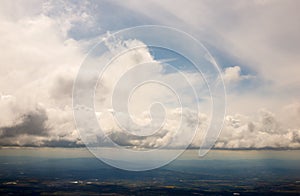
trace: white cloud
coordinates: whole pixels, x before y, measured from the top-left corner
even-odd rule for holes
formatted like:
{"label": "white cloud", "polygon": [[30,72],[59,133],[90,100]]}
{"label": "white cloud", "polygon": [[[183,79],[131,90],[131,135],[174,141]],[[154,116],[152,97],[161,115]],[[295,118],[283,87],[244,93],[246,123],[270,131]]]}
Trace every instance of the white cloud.
{"label": "white cloud", "polygon": [[[299,98],[299,64],[300,60],[299,55],[300,29],[298,19],[300,17],[297,8],[299,5],[299,1],[247,1],[243,2],[232,0],[227,2],[211,1],[191,1],[187,3],[183,1],[159,1],[155,0],[144,3],[134,0],[125,3],[116,0],[116,3],[141,14],[143,14],[163,25],[167,25],[182,29],[193,35],[200,40],[210,44],[241,62],[251,70],[253,70],[260,79],[267,82],[260,85],[256,91],[250,92],[259,96],[259,93],[269,94],[273,93],[280,94],[285,101],[292,99]],[[223,64],[224,67],[229,65]],[[264,101],[268,104],[268,100]],[[182,7],[186,8],[184,11]]]}
{"label": "white cloud", "polygon": [[[0,86],[2,93],[0,102],[0,106],[3,112],[0,117],[1,127],[1,145],[46,145],[45,142],[54,140],[61,141],[77,141],[78,135],[74,135],[75,127],[73,121],[71,105],[71,90],[73,80],[80,63],[84,56],[81,50],[80,43],[65,36],[58,21],[44,14],[41,6],[38,2],[32,3],[37,6],[35,8],[31,3],[25,4],[21,4],[2,2],[1,8],[5,10],[0,17],[0,22],[2,27],[0,31],[0,47],[5,48],[0,55]],[[16,133],[8,137],[8,131]],[[37,119],[43,119],[43,121],[37,121]]]}
{"label": "white cloud", "polygon": [[[239,60],[246,67],[256,72],[257,76],[268,83],[263,83],[256,89],[244,93],[228,92],[228,114],[223,132],[215,146],[219,148],[300,148],[299,109],[299,42],[299,21],[298,2],[264,1],[247,2],[233,1],[224,3],[217,1],[192,1],[188,3],[181,1],[125,1],[117,1],[116,4],[123,6],[157,21],[162,24],[180,28],[216,47]],[[70,31],[84,24],[88,27],[98,26],[89,11],[91,7],[88,1],[75,4],[67,2],[52,2],[44,4],[39,1],[21,2],[2,1],[0,8],[0,45],[3,49],[0,54],[0,86],[1,92],[0,109],[3,115],[0,116],[1,130],[0,139],[2,145],[22,145],[43,146],[68,145],[73,146],[82,145],[74,125],[71,104],[71,87],[80,63],[85,56],[86,42],[73,40],[69,35]],[[191,111],[187,111],[182,121],[183,126],[176,138],[174,132],[178,127],[179,122],[175,106],[166,108],[167,120],[163,133],[149,138],[139,138],[121,134],[119,128],[112,117],[110,100],[106,98],[111,95],[113,86],[121,75],[135,64],[154,60],[146,47],[124,56],[107,70],[107,76],[99,89],[98,104],[102,125],[117,142],[128,145],[144,147],[156,147],[174,141],[174,147],[182,146],[190,132],[189,125],[199,119],[200,133],[193,142],[192,146],[199,146],[203,138],[202,131],[207,127],[209,110],[205,109],[196,115]],[[150,122],[149,107],[154,99],[163,100],[172,95],[168,90],[148,85],[132,97],[131,113],[136,119],[137,125],[144,125]],[[227,85],[237,84],[243,80],[253,78],[238,66],[224,68],[223,76]],[[154,62],[152,69],[135,76],[134,79],[154,76],[167,82],[181,81],[178,74],[161,75],[162,66],[160,62]],[[191,84],[204,83],[196,74],[186,73]],[[34,133],[19,128],[23,125],[29,126],[37,123],[41,126]],[[142,45],[137,39],[126,42],[128,46]],[[187,83],[176,82],[176,88],[180,91],[186,87]],[[13,130],[17,135],[7,137],[6,130]],[[192,105],[194,101],[187,95],[182,97]],[[259,114],[253,113],[263,107],[268,108]],[[205,100],[202,106],[208,108]],[[126,89],[129,82],[122,85]],[[121,103],[123,97],[117,97]],[[90,29],[81,28],[82,32]],[[44,128],[48,128],[45,135]],[[155,87],[155,95],[152,94]],[[285,107],[286,103],[292,103]]]}
{"label": "white cloud", "polygon": [[241,115],[227,116],[223,130],[218,140],[215,145],[216,148],[233,148],[250,149],[273,148],[300,148],[299,137],[299,128],[297,129],[291,128],[282,124],[281,119],[277,119],[274,114],[270,112],[265,110],[261,110],[259,114],[255,117],[249,117]]}
{"label": "white cloud", "polygon": [[247,75],[241,75],[241,68],[238,66],[232,66],[234,67],[229,67],[225,68],[223,75],[223,79],[226,84],[227,82],[227,84],[240,82],[240,81],[248,79],[253,78],[253,76]]}

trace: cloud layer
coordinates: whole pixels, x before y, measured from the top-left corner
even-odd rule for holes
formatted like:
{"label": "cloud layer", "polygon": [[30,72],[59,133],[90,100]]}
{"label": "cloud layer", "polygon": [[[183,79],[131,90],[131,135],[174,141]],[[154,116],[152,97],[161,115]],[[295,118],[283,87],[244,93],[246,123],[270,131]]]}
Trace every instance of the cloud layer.
{"label": "cloud layer", "polygon": [[[0,146],[38,146],[61,147],[80,147],[84,146],[74,124],[72,104],[72,86],[78,69],[88,50],[100,37],[92,37],[99,32],[105,32],[115,28],[113,24],[117,19],[104,21],[96,17],[98,11],[119,9],[131,14],[129,18],[138,17],[156,24],[167,25],[185,30],[219,51],[215,55],[222,69],[222,76],[228,90],[227,114],[222,132],[214,147],[223,149],[300,148],[300,138],[299,67],[300,35],[298,1],[256,1],[246,2],[232,1],[224,3],[217,1],[192,1],[188,3],[181,1],[154,1],[139,2],[141,1],[113,1],[107,6],[88,1],[73,3],[62,1],[58,3],[51,1],[42,2],[36,1],[25,2],[5,1],[0,2],[0,45],[3,49],[0,55],[0,89],[1,93],[0,108]],[[203,95],[201,102],[203,109],[200,113],[193,113],[194,100],[188,95],[183,98],[190,103],[190,108],[185,108],[185,115],[181,120],[182,126],[177,134],[179,124],[178,107],[173,105],[166,108],[167,120],[165,126],[160,132],[149,137],[131,135],[118,127],[113,117],[109,98],[117,77],[127,71],[135,64],[155,60],[150,49],[146,47],[129,53],[107,71],[107,76],[99,86],[96,107],[100,124],[113,141],[122,146],[141,148],[155,148],[171,143],[174,148],[182,147],[193,131],[190,126],[196,123],[200,127],[190,147],[199,147],[203,139],[203,135],[209,124],[209,109],[207,94],[203,89],[203,79],[197,74],[186,71],[190,84],[199,84],[198,89]],[[174,101],[170,92],[165,89],[149,85],[132,96],[131,108],[132,116],[125,116],[124,120],[134,116],[137,125],[147,125],[150,121],[149,106],[155,99],[162,100],[170,97],[170,102]],[[165,73],[163,62],[155,61],[151,71],[135,75],[136,79],[152,75],[176,84],[177,88],[183,91],[186,87],[186,83],[181,82],[177,73]],[[119,22],[129,27],[143,22],[133,23],[125,15]],[[99,137],[97,141],[105,146],[108,139]],[[134,46],[139,40],[129,40],[126,46]],[[221,56],[230,56],[233,60],[223,62]],[[140,131],[137,127],[129,126],[132,131]],[[123,83],[125,91],[129,83]],[[121,103],[123,97],[119,97]]]}

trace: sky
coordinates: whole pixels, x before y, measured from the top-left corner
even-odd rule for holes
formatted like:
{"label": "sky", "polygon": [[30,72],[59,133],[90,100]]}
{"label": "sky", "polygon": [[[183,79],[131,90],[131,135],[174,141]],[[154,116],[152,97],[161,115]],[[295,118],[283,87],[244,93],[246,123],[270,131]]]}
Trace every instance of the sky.
{"label": "sky", "polygon": [[[158,1],[154,0],[138,1],[35,1],[1,0],[0,5],[0,45],[2,49],[0,56],[0,90],[1,94],[0,107],[0,146],[66,147],[84,147],[83,139],[75,126],[72,103],[72,92],[73,84],[83,62],[92,47],[113,33],[122,29],[143,25],[162,25],[178,29],[191,35],[206,47],[219,66],[226,90],[226,111],[223,127],[214,148],[227,149],[300,149],[300,70],[299,65],[300,37],[300,14],[298,10],[300,2],[296,0],[278,1],[261,0],[245,1],[230,0],[225,2],[219,1]],[[128,52],[111,64],[95,92],[96,98],[97,117],[102,128],[116,144],[123,146],[154,148],[166,145],[176,148],[185,146],[186,142],[191,142],[191,147],[199,147],[203,139],[203,130],[207,129],[211,113],[203,79],[200,74],[190,68],[189,61],[173,53],[169,55],[148,46],[140,40],[123,40],[113,47],[106,43],[112,54],[116,54],[122,50],[138,46],[142,47]],[[133,94],[130,104],[131,112],[137,116],[134,123],[128,123],[129,115],[120,115],[119,120],[126,124],[138,137],[122,131],[113,118],[110,98],[114,91],[114,86],[120,78],[124,80],[119,87],[122,91],[116,98],[116,103],[123,103],[121,96],[129,94],[133,79],[153,78],[164,81],[172,86],[180,96],[186,106],[181,114],[176,104],[167,105],[170,101],[176,103],[176,98],[170,90],[156,84],[145,85]],[[148,137],[143,137],[138,125],[147,125],[151,120],[148,109],[154,99],[165,104],[165,126],[161,132]],[[191,100],[191,93],[186,93],[189,83],[200,93],[202,100]],[[153,62],[136,73],[134,65],[148,62]],[[105,138],[97,137],[96,141],[105,146],[110,144]],[[181,69],[185,76],[184,80],[169,64]],[[200,102],[202,112],[194,112],[194,104]],[[107,56],[92,59],[103,63]],[[156,35],[160,40],[168,39],[167,35]],[[193,140],[194,131],[198,131]],[[158,114],[162,111],[157,107]]]}

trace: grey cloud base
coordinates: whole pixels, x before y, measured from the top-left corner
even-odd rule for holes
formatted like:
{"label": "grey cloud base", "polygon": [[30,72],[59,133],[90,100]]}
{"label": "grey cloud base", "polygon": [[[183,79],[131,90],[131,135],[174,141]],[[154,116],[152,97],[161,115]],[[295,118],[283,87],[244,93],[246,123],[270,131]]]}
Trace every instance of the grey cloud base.
{"label": "grey cloud base", "polygon": [[[291,126],[291,128],[284,128],[282,123],[270,112],[263,110],[258,114],[259,117],[255,120],[249,118],[249,117],[241,115],[228,116],[226,117],[224,126],[220,136],[213,149],[232,149],[236,150],[257,149],[300,149],[300,130]],[[44,109],[38,109],[21,116],[22,117],[20,121],[10,126],[0,128],[0,146],[7,146],[40,147],[85,147],[78,137],[71,136],[72,134],[63,135],[57,136],[57,133],[53,132],[52,128],[47,126],[49,120]],[[162,145],[159,141],[168,141],[168,133],[171,130],[167,130],[162,134],[155,135],[148,137],[134,137],[118,130],[112,130],[106,135],[118,145],[128,148],[139,148],[150,149],[157,148]],[[196,136],[189,148],[199,148],[201,141],[201,129],[200,131]],[[107,138],[97,138],[97,146],[108,147]],[[173,146],[174,149],[181,147],[179,143]],[[204,118],[203,118],[201,123],[205,125]]]}

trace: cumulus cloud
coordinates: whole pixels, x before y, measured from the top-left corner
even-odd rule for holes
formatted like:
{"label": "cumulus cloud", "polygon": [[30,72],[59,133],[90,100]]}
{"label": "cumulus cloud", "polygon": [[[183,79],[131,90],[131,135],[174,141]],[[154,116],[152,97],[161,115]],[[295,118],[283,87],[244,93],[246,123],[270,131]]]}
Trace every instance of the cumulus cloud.
{"label": "cumulus cloud", "polygon": [[[208,42],[238,59],[269,83],[267,87],[262,84],[259,91],[253,91],[242,94],[228,94],[228,110],[231,115],[226,116],[224,127],[215,147],[228,149],[245,148],[300,148],[300,108],[299,103],[290,100],[298,100],[298,93],[299,31],[297,5],[279,2],[269,2],[263,4],[259,1],[251,2],[231,2],[230,6],[226,5],[222,6],[213,1],[207,2],[192,1],[184,4],[188,11],[182,10],[183,4],[179,1],[149,1],[145,2],[135,1],[123,2],[119,1],[114,3],[140,13],[163,24],[177,27],[200,37],[204,37]],[[81,62],[93,41],[73,39],[88,36],[90,30],[96,32],[101,24],[97,24],[90,12],[93,5],[87,1],[77,3],[49,1],[42,3],[34,0],[29,3],[2,1],[0,8],[0,47],[5,48],[0,55],[0,87],[1,91],[0,110],[0,145],[13,146],[84,147],[73,122],[72,96],[72,85]],[[199,147],[203,139],[203,135],[209,124],[209,108],[207,92],[203,90],[203,79],[196,73],[185,72],[189,83],[200,85],[195,89],[201,93],[201,113],[195,113],[194,106],[197,101],[184,91],[188,84],[182,81],[179,74],[173,73],[164,74],[164,64],[154,59],[149,49],[138,40],[127,40],[117,47],[144,46],[121,57],[111,65],[97,87],[95,104],[100,125],[106,132],[107,136],[117,144],[123,146],[141,148],[157,148],[169,144],[173,148],[179,148],[188,142],[194,130],[193,125],[198,126],[196,135],[190,147]],[[134,65],[143,63],[153,61],[151,68],[137,74],[133,71],[130,79],[140,80],[147,77],[175,84],[175,89],[179,92],[184,92],[182,97],[189,106],[182,114],[178,110],[178,105],[169,104],[176,101],[171,92],[162,87],[147,84],[133,94],[129,103],[130,111],[113,111],[111,101],[114,86],[125,72],[133,69]],[[166,120],[163,129],[149,137],[133,135],[143,131],[138,128],[149,124],[155,117],[148,108],[154,101],[162,101],[165,105]],[[238,66],[223,68],[223,77],[227,85],[235,85],[242,81],[253,78]],[[119,127],[114,118],[113,113],[123,117],[124,121],[134,118],[134,123],[127,123],[128,133]],[[119,84],[124,92],[130,90],[131,80]],[[96,143],[108,145],[107,138],[98,136]],[[273,110],[261,110],[258,114],[250,113],[262,107],[271,108]],[[125,98],[119,95],[115,101],[121,103]],[[111,46],[111,52],[118,53],[118,48]],[[88,80],[81,83],[88,86]],[[281,109],[287,103],[292,103]]]}
{"label": "cumulus cloud", "polygon": [[[71,95],[73,82],[80,64],[85,55],[85,43],[69,38],[66,32],[71,29],[72,25],[64,25],[69,18],[58,14],[52,15],[51,6],[45,10],[26,15],[13,19],[1,18],[4,25],[4,30],[0,31],[1,43],[8,49],[0,55],[1,61],[1,76],[0,83],[1,89],[5,94],[1,95],[0,107],[5,115],[1,115],[1,134],[0,145],[39,146],[61,146],[71,147],[83,145],[74,124]],[[112,107],[104,97],[110,97],[114,85],[120,76],[134,65],[154,60],[145,44],[140,50],[133,50],[115,62],[115,66],[110,66],[107,75],[99,85],[100,95],[97,102],[101,113]],[[163,88],[156,88],[156,97],[151,96],[154,87],[150,85],[133,97],[133,112],[139,116],[152,102],[154,98],[166,100],[166,97],[173,96],[170,92],[165,93]],[[123,143],[127,140],[134,145],[139,145],[143,147],[159,146],[171,140],[167,134],[158,134],[151,139],[145,138],[140,140],[133,136],[126,137],[110,127],[110,136],[115,139],[117,143]],[[165,76],[161,73],[163,68],[162,63],[155,61],[150,73],[139,73],[135,78],[151,77],[156,74],[170,83],[180,79],[180,75],[172,73]],[[118,52],[118,47],[132,47],[143,44],[137,40],[129,40],[116,47],[111,47],[111,52]],[[149,118],[149,113],[145,113],[146,119],[140,118],[140,122],[148,124]],[[198,83],[194,73],[189,75],[190,82]],[[174,118],[174,123],[166,122],[176,128],[178,117]],[[183,82],[175,88],[184,89],[187,84]],[[72,16],[69,22],[73,24],[77,22],[77,14],[74,20]],[[108,126],[112,125],[114,121],[108,121]],[[83,85],[88,85],[87,81],[83,81]],[[186,125],[190,126],[187,118]],[[130,83],[123,83],[124,87]],[[63,23],[59,17],[63,17]],[[188,95],[184,99],[190,99]],[[122,97],[117,98],[122,101]],[[60,29],[65,27],[69,29]],[[169,107],[167,111],[171,111]]]}
{"label": "cumulus cloud", "polygon": [[[3,1],[1,4],[0,22],[2,27],[0,31],[0,44],[2,48],[6,48],[0,55],[0,83],[1,95],[0,106],[2,115],[0,117],[1,137],[0,141],[1,145],[42,146],[46,146],[55,141],[62,146],[68,143],[59,141],[68,141],[72,143],[79,143],[77,133],[73,121],[71,103],[72,84],[80,62],[83,58],[84,54],[81,50],[79,42],[67,36],[62,28],[68,27],[61,24],[58,19],[60,14],[56,13],[56,18],[47,11],[44,10],[44,4],[39,2],[30,2],[27,4]],[[71,30],[69,26],[65,31]],[[73,19],[69,23],[74,23]]]}
{"label": "cumulus cloud", "polygon": [[72,110],[65,106],[65,108],[50,108],[49,105],[41,104],[42,103],[24,106],[22,101],[18,102],[13,96],[5,96],[0,102],[1,111],[5,113],[5,116],[1,116],[0,121],[1,126],[0,129],[0,145],[5,146],[46,146],[53,147],[55,143],[59,147],[78,147],[83,145],[79,138],[78,134],[73,123]]}
{"label": "cumulus cloud", "polygon": [[[273,113],[265,109],[261,109],[258,113],[252,116],[247,116],[239,114],[229,115],[226,116],[223,128],[221,133],[213,148],[218,149],[300,149],[300,128],[293,128],[294,125],[286,126],[284,121]],[[185,142],[191,142],[190,148],[199,148],[204,140],[204,135],[209,123],[209,119],[207,115],[203,114],[196,115],[198,119],[191,118],[194,114],[190,113],[191,116],[184,117],[181,123],[183,124],[182,129],[177,129],[179,132],[178,137],[174,137],[176,128],[173,123],[176,123],[176,120],[172,121],[160,132],[147,137],[133,135],[121,129],[114,123],[112,118],[101,119],[104,121],[102,126],[108,130],[107,135],[109,137],[118,145],[125,147],[144,148],[158,148],[171,143],[168,147],[173,148],[179,148],[184,146]],[[190,128],[189,125],[194,122],[198,121],[199,125],[197,132],[192,142],[187,140]],[[98,138],[100,143],[106,144],[105,138]]]}
{"label": "cumulus cloud", "polygon": [[236,83],[241,81],[244,80],[252,78],[254,76],[246,75],[242,75],[241,72],[241,68],[238,66],[232,66],[234,67],[229,67],[225,68],[225,69],[223,73],[223,78],[224,82],[228,84],[232,83]]}
{"label": "cumulus cloud", "polygon": [[25,135],[23,134],[32,135],[46,135],[47,133],[48,128],[47,128],[45,123],[47,120],[47,118],[45,110],[39,108],[38,107],[36,111],[31,111],[28,113],[24,114],[17,119],[17,121],[13,125],[4,127],[0,127],[0,138],[11,137],[13,137],[17,135]]}
{"label": "cumulus cloud", "polygon": [[[203,143],[203,136],[208,126],[208,116],[204,114],[198,114],[191,110],[187,109],[182,112],[180,108],[170,109],[168,118],[166,122],[162,128],[157,130],[153,133],[145,136],[139,134],[139,132],[134,132],[134,128],[130,126],[126,129],[121,127],[115,122],[113,114],[106,113],[102,113],[99,117],[100,125],[105,132],[106,137],[98,137],[98,141],[100,144],[107,145],[106,138],[110,138],[114,143],[121,146],[139,148],[179,148],[186,147],[187,144],[192,144],[192,146],[199,146],[202,141]],[[138,121],[141,124],[147,124],[149,121],[148,116],[144,116],[143,118],[139,118]],[[138,131],[143,132],[143,129]],[[153,126],[153,130],[155,130]]]}
{"label": "cumulus cloud", "polygon": [[[245,107],[252,112],[252,108],[256,110],[262,107],[271,108],[276,108],[284,105],[288,102],[299,99],[299,55],[300,29],[298,23],[299,13],[296,8],[300,6],[298,1],[288,1],[288,3],[280,1],[251,1],[243,2],[232,0],[228,2],[210,1],[192,1],[187,4],[182,1],[162,1],[154,0],[141,3],[140,1],[133,0],[128,2],[114,1],[115,3],[140,14],[145,15],[160,24],[166,25],[185,30],[207,45],[219,49],[216,54],[212,49],[213,55],[217,57],[219,63],[223,68],[234,64],[238,65],[241,64],[249,70],[254,71],[257,84],[255,88],[245,89],[242,95],[238,93],[233,95],[229,94],[230,97],[228,110],[233,113],[240,112],[239,110]],[[230,57],[233,62],[229,62],[225,59],[222,56]],[[181,10],[184,5],[188,11]],[[222,54],[219,59],[219,52]],[[234,73],[238,73],[236,69]]]}
{"label": "cumulus cloud", "polygon": [[[116,40],[117,44],[106,43],[110,49],[110,53],[115,53],[119,55],[117,59],[110,64],[106,69],[98,83],[95,94],[95,107],[100,126],[105,133],[107,137],[97,133],[98,129],[91,133],[93,134],[82,131],[82,135],[87,138],[89,145],[108,145],[107,139],[109,138],[114,142],[119,145],[138,148],[157,148],[167,146],[173,148],[180,148],[190,143],[196,131],[198,125],[200,126],[204,123],[197,112],[197,104],[198,100],[194,98],[189,85],[199,84],[194,88],[200,91],[204,84],[200,73],[194,73],[186,72],[180,73],[176,72],[164,73],[165,65],[152,56],[149,49],[145,44],[138,40]],[[120,55],[118,53],[124,49],[131,49],[124,54]],[[163,104],[163,108],[155,108],[155,103]],[[203,107],[201,112],[209,112]],[[156,129],[157,133],[151,134]],[[99,57],[95,60],[99,63]],[[206,101],[202,100],[204,106]],[[81,80],[80,84],[86,81]],[[206,95],[204,92],[199,95]],[[94,138],[95,134],[98,138]],[[148,137],[143,135],[151,135]],[[182,74],[186,75],[183,78]]]}
{"label": "cumulus cloud", "polygon": [[273,149],[284,148],[297,149],[300,147],[299,138],[299,128],[294,128],[287,126],[271,112],[266,110],[262,110],[254,117],[250,117],[238,114],[231,116],[226,116],[225,124],[222,132],[218,140],[215,145],[215,148],[234,149],[256,149],[275,148]]}

